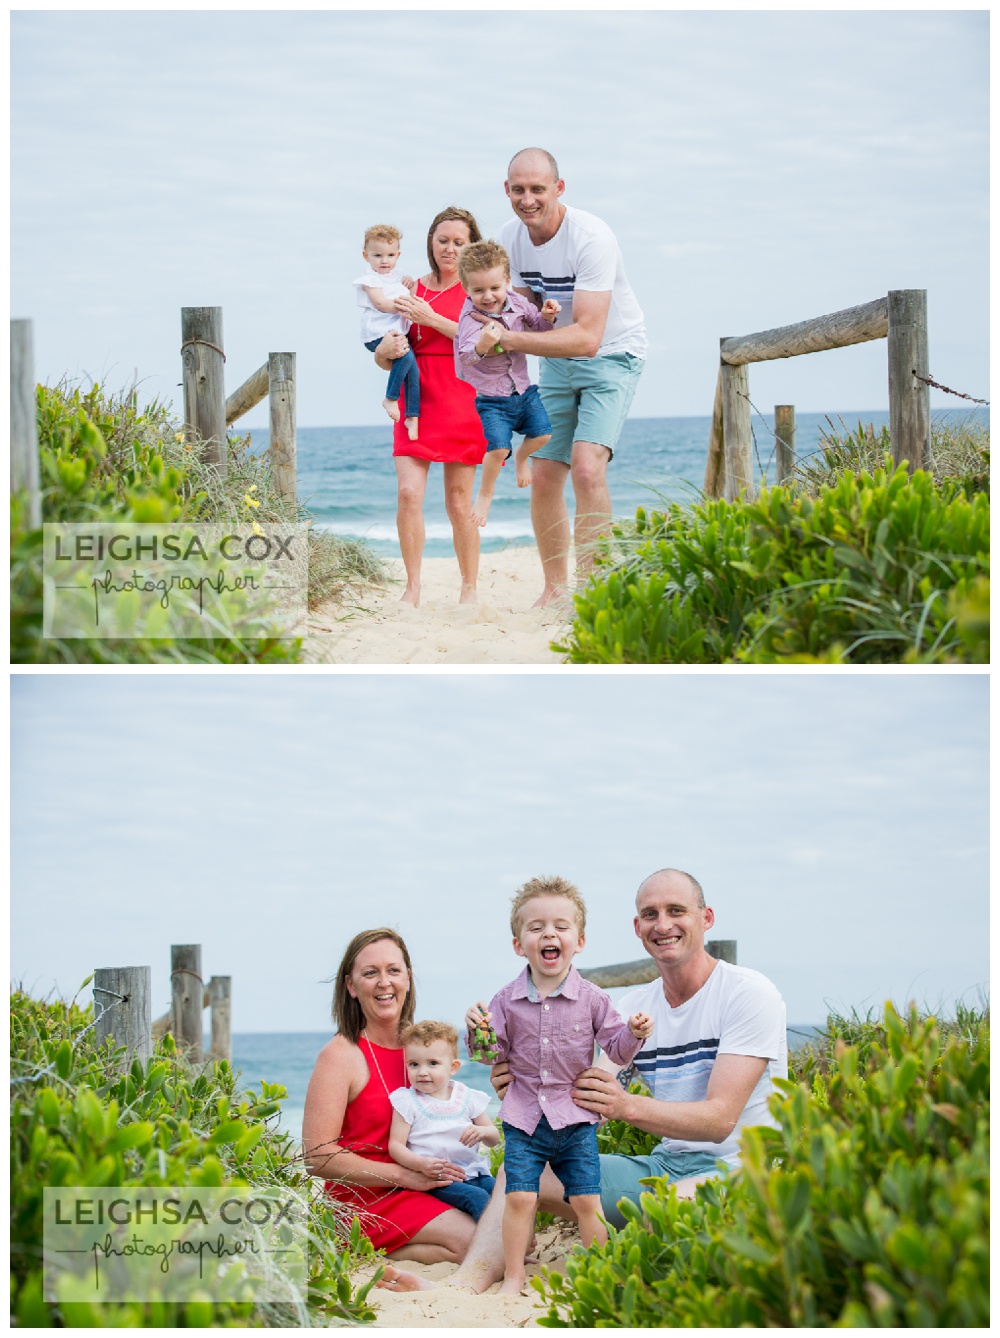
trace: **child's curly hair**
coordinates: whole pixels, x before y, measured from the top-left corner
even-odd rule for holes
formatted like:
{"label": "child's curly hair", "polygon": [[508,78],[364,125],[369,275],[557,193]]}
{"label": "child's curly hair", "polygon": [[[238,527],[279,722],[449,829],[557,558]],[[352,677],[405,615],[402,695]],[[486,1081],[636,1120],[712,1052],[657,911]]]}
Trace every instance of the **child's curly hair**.
{"label": "child's curly hair", "polygon": [[557,876],[541,876],[530,879],[514,894],[511,904],[511,931],[515,938],[520,936],[525,905],[532,900],[544,896],[558,896],[567,898],[574,906],[579,933],[584,935],[586,922],[586,905],[577,887],[565,879]]}
{"label": "child's curly hair", "polygon": [[491,239],[472,243],[462,248],[459,255],[458,268],[459,278],[464,287],[469,274],[486,271],[502,266],[508,279],[510,278],[510,266],[508,254],[503,246]]}
{"label": "child's curly hair", "polygon": [[400,1040],[404,1046],[410,1043],[425,1045],[438,1041],[444,1041],[449,1045],[456,1058],[458,1057],[458,1033],[456,1028],[445,1022],[426,1020],[406,1027],[401,1033]]}
{"label": "child's curly hair", "polygon": [[364,246],[366,251],[370,241],[380,241],[390,243],[400,243],[403,235],[400,230],[390,225],[378,224],[365,229]]}

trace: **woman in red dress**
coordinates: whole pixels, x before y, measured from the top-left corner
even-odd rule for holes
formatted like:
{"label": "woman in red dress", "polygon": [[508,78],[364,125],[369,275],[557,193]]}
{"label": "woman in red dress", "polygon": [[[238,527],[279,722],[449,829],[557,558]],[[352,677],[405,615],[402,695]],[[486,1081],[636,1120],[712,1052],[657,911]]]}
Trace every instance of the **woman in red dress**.
{"label": "woman in red dress", "polygon": [[[405,392],[400,407],[400,421],[395,425],[393,450],[398,482],[397,530],[408,583],[401,600],[419,605],[421,561],[425,538],[423,506],[430,463],[443,463],[446,507],[451,524],[461,578],[460,604],[475,602],[478,571],[480,527],[471,518],[475,471],[485,455],[486,443],[474,405],[475,389],[455,376],[453,341],[465,295],[458,279],[458,254],[468,242],[481,240],[481,234],[472,213],[451,206],[437,215],[428,232],[427,254],[432,269],[418,281],[412,296],[398,298],[395,307],[412,321],[408,341],[416,356],[421,380],[421,408],[417,438],[410,441],[405,426]],[[376,362],[385,369],[407,349],[402,336],[388,335],[376,352]]]}
{"label": "woman in red dress", "polygon": [[474,1219],[431,1196],[427,1191],[465,1177],[460,1168],[442,1160],[431,1177],[393,1163],[387,1148],[393,1111],[388,1093],[406,1084],[404,1054],[398,1038],[402,1028],[413,1021],[415,1000],[409,955],[401,937],[392,929],[376,929],[358,934],[349,945],[336,975],[333,1010],[339,1033],[320,1051],[307,1091],[303,1124],[303,1150],[309,1174],[324,1177],[326,1192],[344,1207],[346,1217],[357,1215],[364,1233],[394,1259],[410,1259],[425,1263],[462,1261],[474,1231]]}

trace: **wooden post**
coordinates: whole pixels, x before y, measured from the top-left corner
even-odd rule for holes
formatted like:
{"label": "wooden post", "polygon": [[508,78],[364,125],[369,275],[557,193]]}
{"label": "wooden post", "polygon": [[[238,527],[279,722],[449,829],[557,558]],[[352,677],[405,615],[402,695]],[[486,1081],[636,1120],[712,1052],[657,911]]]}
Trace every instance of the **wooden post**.
{"label": "wooden post", "polygon": [[752,441],[747,364],[734,364],[722,363],[721,370],[724,449],[724,498],[732,502],[742,496],[750,500],[754,494],[752,466]]}
{"label": "wooden post", "polygon": [[270,442],[273,475],[278,491],[294,501],[297,495],[296,460],[296,430],[295,353],[282,353],[270,352],[268,361],[269,381]]}
{"label": "wooden post", "polygon": [[600,988],[605,989],[647,983],[658,978],[658,970],[652,959],[647,957],[639,960],[602,967],[580,968],[579,974]]}
{"label": "wooden post", "polygon": [[185,429],[189,443],[200,446],[201,459],[217,468],[223,478],[227,472],[227,452],[222,307],[182,307],[182,351]]}
{"label": "wooden post", "polygon": [[724,477],[724,441],[722,395],[722,372],[720,363],[720,370],[718,375],[711,423],[703,491],[707,498],[718,498],[723,495]]}
{"label": "wooden post", "polygon": [[705,943],[706,950],[713,958],[737,965],[737,940],[710,940]]}
{"label": "wooden post", "polygon": [[145,1066],[152,1052],[151,1027],[151,968],[147,966],[121,968],[98,968],[94,974],[93,991],[97,1020],[95,1029],[98,1046],[110,1038],[116,1046],[125,1046],[126,1054],[123,1067],[129,1067],[135,1058]]}
{"label": "wooden post", "polygon": [[890,436],[894,462],[897,466],[905,459],[911,473],[930,462],[931,436],[929,386],[914,375],[929,377],[926,290],[895,290],[888,293],[888,359]]}
{"label": "wooden post", "polygon": [[211,1053],[213,1058],[231,1061],[232,1056],[231,1035],[231,976],[212,976],[208,988],[211,1011]]}
{"label": "wooden post", "polygon": [[172,1030],[175,1040],[193,1062],[200,1062],[202,1055],[202,1016],[204,987],[202,976],[200,945],[171,945]]}
{"label": "wooden post", "polygon": [[32,322],[28,320],[10,320],[10,451],[11,491],[27,493],[29,526],[34,529],[41,525],[40,479],[37,434],[37,410],[34,371]]}
{"label": "wooden post", "polygon": [[795,440],[796,429],[794,405],[775,405],[774,410],[774,423],[776,462],[776,483],[781,484],[790,481],[794,473],[796,457]]}

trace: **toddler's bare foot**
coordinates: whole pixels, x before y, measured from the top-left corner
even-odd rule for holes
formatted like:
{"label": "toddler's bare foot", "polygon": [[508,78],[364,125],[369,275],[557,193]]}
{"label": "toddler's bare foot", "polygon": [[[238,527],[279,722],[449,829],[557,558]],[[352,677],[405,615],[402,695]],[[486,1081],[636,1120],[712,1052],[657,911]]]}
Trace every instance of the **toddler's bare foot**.
{"label": "toddler's bare foot", "polygon": [[398,422],[400,418],[399,408],[397,402],[386,397],[382,403],[385,410],[390,418],[394,422]]}
{"label": "toddler's bare foot", "polygon": [[486,496],[481,490],[474,502],[471,514],[472,518],[477,525],[481,526],[485,525],[492,500],[492,494]]}
{"label": "toddler's bare foot", "polygon": [[505,1277],[498,1294],[503,1295],[522,1295],[526,1284],[526,1278],[523,1275],[519,1278]]}
{"label": "toddler's bare foot", "polygon": [[[415,416],[410,416],[404,420],[408,436],[410,440],[416,440],[418,435],[418,429],[419,419]],[[398,411],[396,416],[398,420]]]}

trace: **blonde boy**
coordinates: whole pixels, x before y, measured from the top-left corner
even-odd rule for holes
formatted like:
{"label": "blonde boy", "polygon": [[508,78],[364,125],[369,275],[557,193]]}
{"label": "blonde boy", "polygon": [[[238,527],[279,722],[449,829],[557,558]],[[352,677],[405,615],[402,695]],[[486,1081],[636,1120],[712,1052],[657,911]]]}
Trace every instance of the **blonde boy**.
{"label": "blonde boy", "polygon": [[565,1197],[575,1211],[584,1246],[608,1239],[600,1219],[600,1168],[595,1127],[599,1117],[572,1102],[572,1085],[578,1075],[592,1064],[595,1040],[616,1065],[628,1065],[652,1029],[652,1018],[639,1012],[624,1022],[605,993],[578,975],[572,960],[585,944],[586,907],[576,886],[559,877],[530,879],[512,898],[511,921],[514,951],[529,963],[520,976],[496,994],[487,1009],[481,1002],[466,1012],[469,1029],[491,1024],[497,1035],[501,1059],[508,1062],[512,1079],[504,1094],[501,1110],[505,1140],[506,1199],[502,1228],[505,1268],[503,1292],[518,1293],[525,1283],[524,1259],[530,1243],[542,1170],[548,1163],[564,1185]]}
{"label": "blonde boy", "polygon": [[551,298],[540,309],[521,295],[509,290],[510,266],[506,250],[492,240],[464,246],[459,257],[459,277],[467,296],[461,312],[454,344],[457,376],[476,387],[476,405],[487,441],[479,492],[472,509],[472,518],[482,527],[486,522],[499,470],[512,453],[511,443],[514,431],[525,435],[514,456],[518,487],[530,486],[531,474],[527,459],[550,440],[551,426],[535,385],[530,382],[525,354],[500,351],[497,341],[505,331],[549,331],[562,307]]}
{"label": "blonde boy", "polygon": [[499,1133],[485,1113],[490,1097],[451,1080],[462,1064],[457,1054],[458,1030],[444,1022],[425,1021],[407,1027],[401,1035],[409,1087],[398,1088],[389,1095],[394,1110],[389,1139],[389,1153],[398,1164],[433,1178],[457,1176],[455,1180],[430,1193],[450,1206],[461,1209],[478,1221],[495,1187],[488,1161],[477,1151],[478,1145],[493,1146],[499,1142]]}

